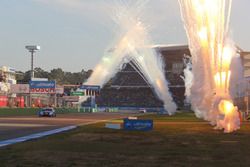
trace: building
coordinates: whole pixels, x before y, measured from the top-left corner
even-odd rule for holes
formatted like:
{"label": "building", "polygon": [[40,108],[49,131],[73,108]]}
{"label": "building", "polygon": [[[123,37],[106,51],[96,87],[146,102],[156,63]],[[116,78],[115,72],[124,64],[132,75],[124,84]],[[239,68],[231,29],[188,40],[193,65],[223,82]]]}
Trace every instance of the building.
{"label": "building", "polygon": [[[162,103],[157,97],[154,92],[152,88],[145,80],[142,73],[137,69],[133,62],[128,63],[123,65],[122,70],[117,73],[103,88],[99,97],[97,97],[97,104],[100,106],[115,106],[138,107],[162,107]],[[154,47],[157,52],[162,57],[165,64],[165,76],[169,83],[169,89],[172,95],[174,100],[180,109],[185,106],[185,86],[184,82],[182,78],[185,66],[184,59],[185,56],[191,56],[191,54],[188,45],[156,45],[152,47]],[[250,56],[249,52],[244,52],[239,48],[237,46],[237,51],[240,56],[242,60],[244,56],[248,54],[249,58],[246,62],[249,63],[249,66],[245,66],[245,73],[249,72],[250,66]]]}
{"label": "building", "polygon": [[16,73],[15,69],[10,67],[5,66],[1,66],[3,67],[0,67],[0,94],[8,94],[8,93],[10,90],[10,85],[12,84],[16,84]]}
{"label": "building", "polygon": [[[139,107],[162,107],[163,103],[158,98],[154,92],[153,88],[148,83],[143,75],[133,62],[128,62],[130,63],[124,64],[122,70],[117,73],[104,87],[101,91],[100,96],[96,98],[98,106],[102,106]],[[187,45],[158,45],[154,47],[157,52],[162,57],[165,64],[165,76],[169,83],[169,88],[175,102],[180,108],[184,106],[184,102],[185,96],[184,97],[185,89],[184,82],[181,77],[183,74],[183,70],[185,67],[183,60],[183,55],[190,55],[189,49]]]}

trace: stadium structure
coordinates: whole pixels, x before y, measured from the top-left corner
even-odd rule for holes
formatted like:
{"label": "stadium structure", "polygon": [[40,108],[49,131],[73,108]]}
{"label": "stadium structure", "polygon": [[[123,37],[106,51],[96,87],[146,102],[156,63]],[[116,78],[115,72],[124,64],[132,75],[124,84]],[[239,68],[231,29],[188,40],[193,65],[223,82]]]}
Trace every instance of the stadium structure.
{"label": "stadium structure", "polygon": [[[132,107],[162,107],[163,103],[159,100],[155,94],[153,89],[139,70],[132,61],[123,65],[122,70],[117,73],[102,89],[100,95],[96,99],[98,106],[109,106]],[[165,65],[165,75],[167,80],[169,84],[169,88],[174,100],[178,106],[180,108],[184,107],[184,102],[185,96],[184,97],[185,90],[184,80],[180,77],[183,76],[183,70],[185,67],[184,60],[183,62],[184,55],[190,56],[188,45],[156,45],[154,47],[157,52],[160,57],[161,55]]]}
{"label": "stadium structure", "polygon": [[[135,65],[131,62],[133,61],[123,64],[122,70],[117,73],[102,89],[99,96],[96,97],[96,102],[98,106],[117,107],[162,107],[163,103],[159,100],[150,84],[149,85],[147,81],[143,75]],[[185,56],[191,56],[190,51],[188,45],[156,45],[154,47],[159,56],[161,56],[165,64],[165,76],[169,84],[169,88],[175,102],[179,108],[186,107],[190,105],[185,103],[185,86],[184,82],[182,78],[185,66],[184,59]],[[240,56],[243,67],[244,73],[244,78],[248,77],[250,63],[250,52],[245,52],[237,46],[237,52]],[[246,104],[242,100],[242,98],[238,98],[240,102],[241,104]],[[243,105],[239,108],[247,108],[243,106]],[[241,96],[247,96],[245,94]]]}

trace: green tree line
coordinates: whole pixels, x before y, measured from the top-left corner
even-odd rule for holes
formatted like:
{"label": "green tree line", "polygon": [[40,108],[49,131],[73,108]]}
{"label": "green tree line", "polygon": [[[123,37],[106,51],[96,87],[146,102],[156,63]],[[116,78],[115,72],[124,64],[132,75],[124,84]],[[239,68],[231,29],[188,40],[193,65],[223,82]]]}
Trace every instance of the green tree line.
{"label": "green tree line", "polygon": [[[84,83],[89,77],[92,73],[92,70],[89,70],[85,71],[84,69],[79,72],[66,72],[64,71],[60,68],[53,69],[49,72],[38,67],[34,69],[35,78],[47,78],[50,80],[55,80],[57,84],[77,84]],[[30,76],[31,71],[30,70],[25,72],[19,71],[17,71],[16,80],[17,78],[17,83],[28,83],[30,79],[31,74]]]}

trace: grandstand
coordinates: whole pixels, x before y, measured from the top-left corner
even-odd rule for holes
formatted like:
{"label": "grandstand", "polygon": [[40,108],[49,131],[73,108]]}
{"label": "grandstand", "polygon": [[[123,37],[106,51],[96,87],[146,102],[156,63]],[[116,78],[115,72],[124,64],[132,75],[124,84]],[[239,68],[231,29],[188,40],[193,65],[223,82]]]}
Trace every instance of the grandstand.
{"label": "grandstand", "polygon": [[[154,92],[153,88],[147,81],[143,75],[133,62],[132,60],[128,63],[124,64],[122,68],[101,90],[100,94],[96,98],[96,102],[98,106],[109,107],[155,107],[163,107],[163,103],[158,98]],[[164,62],[165,66],[165,75],[167,80],[169,84],[168,86],[174,100],[179,108],[186,107],[185,100],[185,85],[183,80],[181,76],[184,76],[183,71],[185,67],[184,60],[184,56],[191,56],[190,51],[187,45],[157,45],[152,47],[155,49],[159,56],[161,56]],[[245,52],[240,48],[236,45],[237,52],[240,56],[243,66],[244,72],[244,76],[249,85],[249,76],[250,72],[249,63],[250,52]],[[246,108],[245,100],[246,92],[249,92],[249,86],[246,87],[248,88],[246,91],[245,87],[238,83],[238,89],[241,88],[242,89],[241,94],[237,91],[237,97],[234,97],[234,102],[240,110],[245,110]],[[84,103],[84,106],[89,105],[90,99]]]}
{"label": "grandstand", "polygon": [[[130,63],[124,64],[122,70],[117,73],[104,87],[101,91],[100,95],[96,99],[98,106],[129,107],[162,107],[163,103],[158,99],[153,90],[150,84],[148,84],[142,73],[138,70],[132,61]],[[154,47],[160,57],[161,55],[165,64],[165,75],[169,83],[169,87],[174,99],[179,108],[183,107],[185,98],[184,95],[185,89],[184,82],[181,77],[183,74],[183,70],[185,67],[183,60],[184,55],[190,55],[188,45],[170,45],[164,46],[158,45]]]}

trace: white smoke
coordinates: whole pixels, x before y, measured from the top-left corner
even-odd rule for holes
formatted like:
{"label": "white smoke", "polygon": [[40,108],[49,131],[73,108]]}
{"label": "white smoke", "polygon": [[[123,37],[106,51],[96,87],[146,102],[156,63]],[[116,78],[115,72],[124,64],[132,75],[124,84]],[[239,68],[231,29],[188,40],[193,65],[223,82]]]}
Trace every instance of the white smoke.
{"label": "white smoke", "polygon": [[[237,67],[240,63],[236,63],[237,68],[230,68],[232,59],[236,53],[236,49],[234,44],[228,35],[230,19],[230,15],[232,4],[232,0],[219,0],[221,1],[213,0],[179,0],[180,7],[183,20],[188,39],[190,51],[192,55],[192,63],[193,83],[191,89],[191,96],[190,96],[192,107],[197,117],[203,118],[219,129],[224,129],[224,132],[231,132],[239,129],[239,116],[237,107],[234,106],[232,98],[230,94],[230,85],[232,89],[235,85],[232,84],[233,80],[240,79],[235,76],[239,75]],[[236,78],[231,78],[232,75]],[[230,77],[232,82],[230,84]]]}
{"label": "white smoke", "polygon": [[193,84],[193,80],[192,65],[192,58],[190,56],[184,55],[184,59],[183,59],[185,66],[184,72],[184,76],[182,76],[180,77],[184,80],[185,86],[185,103],[186,103],[190,104],[191,102],[190,95],[191,97],[191,88]]}
{"label": "white smoke", "polygon": [[119,27],[117,40],[115,40],[115,44],[112,48],[110,52],[102,58],[101,62],[96,66],[92,75],[88,80],[86,84],[93,84],[102,86],[120,70],[119,68],[126,58],[131,59],[140,70],[143,74],[149,83],[151,84],[159,98],[163,101],[165,108],[169,114],[173,114],[176,110],[176,104],[174,103],[168,88],[168,84],[165,78],[164,64],[160,56],[155,52],[154,48],[151,48],[152,44],[146,29],[142,23],[140,19],[140,11],[147,1],[143,0],[139,0],[137,1],[133,1],[133,3],[126,3],[126,1],[118,1],[117,9],[114,14],[115,17],[113,19],[118,26]]}

